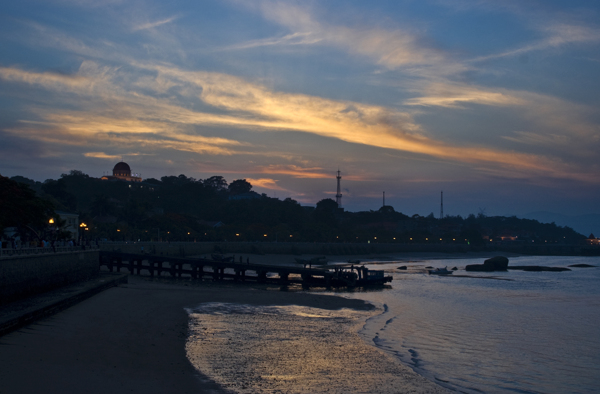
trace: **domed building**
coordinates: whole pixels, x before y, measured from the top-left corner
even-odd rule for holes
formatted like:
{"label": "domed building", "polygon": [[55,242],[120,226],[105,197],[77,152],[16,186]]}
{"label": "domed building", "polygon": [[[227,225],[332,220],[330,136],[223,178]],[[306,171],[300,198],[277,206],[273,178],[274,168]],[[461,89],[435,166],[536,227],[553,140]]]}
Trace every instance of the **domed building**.
{"label": "domed building", "polygon": [[106,175],[101,178],[103,180],[123,180],[133,182],[141,182],[142,178],[137,174],[132,174],[130,166],[126,162],[121,161],[115,165],[112,172],[114,174],[111,176]]}

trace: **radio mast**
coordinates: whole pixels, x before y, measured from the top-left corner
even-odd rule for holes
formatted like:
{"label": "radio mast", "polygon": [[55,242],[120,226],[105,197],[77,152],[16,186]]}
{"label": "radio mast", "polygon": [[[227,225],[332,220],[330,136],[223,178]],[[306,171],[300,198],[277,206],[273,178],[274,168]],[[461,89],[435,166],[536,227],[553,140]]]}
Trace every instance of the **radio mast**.
{"label": "radio mast", "polygon": [[342,177],[341,178],[341,173],[339,169],[338,169],[336,178],[337,180],[337,185],[336,202],[338,206],[338,208],[341,208],[342,206],[342,198],[340,182]]}
{"label": "radio mast", "polygon": [[441,191],[441,202],[440,215],[440,219],[443,219],[444,215],[443,217],[443,191]]}

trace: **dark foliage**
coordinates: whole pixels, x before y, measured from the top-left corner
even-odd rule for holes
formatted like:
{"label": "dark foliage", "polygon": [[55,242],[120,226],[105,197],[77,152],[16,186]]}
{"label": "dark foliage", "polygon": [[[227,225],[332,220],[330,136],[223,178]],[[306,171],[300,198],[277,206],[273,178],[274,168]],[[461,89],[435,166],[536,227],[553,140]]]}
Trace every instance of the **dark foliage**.
{"label": "dark foliage", "polygon": [[[331,198],[319,201],[314,209],[308,209],[290,198],[283,200],[256,194],[246,199],[228,198],[249,193],[253,186],[244,179],[235,180],[230,184],[221,176],[213,176],[204,180],[198,180],[184,175],[163,177],[159,180],[151,178],[139,183],[120,181],[103,181],[74,170],[56,180],[47,180],[42,184],[23,177],[15,177],[10,190],[5,195],[27,195],[31,203],[49,200],[54,202],[57,208],[79,213],[81,220],[89,224],[91,237],[121,240],[139,240],[202,241],[206,240],[340,242],[468,243],[474,246],[483,246],[486,242],[508,240],[520,242],[577,243],[586,238],[569,228],[512,217],[487,217],[484,212],[464,218],[450,215],[440,220],[432,214],[425,217],[418,215],[407,216],[390,206],[384,206],[376,211],[360,212],[343,212]],[[24,222],[33,220],[40,214],[22,211],[10,220],[23,216]],[[36,199],[32,187],[44,200]]]}
{"label": "dark foliage", "polygon": [[0,208],[0,231],[7,227],[16,227],[20,233],[31,238],[38,238],[40,231],[47,227],[49,219],[53,216],[54,206],[50,201],[37,197],[35,192],[26,184],[15,181],[0,175]]}

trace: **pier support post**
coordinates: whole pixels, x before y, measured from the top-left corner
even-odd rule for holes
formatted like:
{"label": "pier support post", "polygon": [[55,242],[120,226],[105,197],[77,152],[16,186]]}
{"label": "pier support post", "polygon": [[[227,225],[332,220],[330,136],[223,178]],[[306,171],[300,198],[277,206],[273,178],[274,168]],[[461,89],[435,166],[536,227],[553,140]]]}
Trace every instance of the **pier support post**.
{"label": "pier support post", "polygon": [[284,283],[286,283],[287,282],[289,277],[289,273],[285,272],[281,272],[279,273],[280,281]]}
{"label": "pier support post", "polygon": [[262,271],[257,271],[258,277],[258,282],[262,283],[266,282],[267,277],[267,273],[268,272],[260,270]]}

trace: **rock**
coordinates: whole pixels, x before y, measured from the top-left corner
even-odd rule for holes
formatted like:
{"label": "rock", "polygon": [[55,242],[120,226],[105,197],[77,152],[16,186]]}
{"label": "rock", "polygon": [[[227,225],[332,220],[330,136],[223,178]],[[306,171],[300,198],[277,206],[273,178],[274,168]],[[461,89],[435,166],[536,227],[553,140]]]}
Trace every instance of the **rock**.
{"label": "rock", "polygon": [[596,267],[598,266],[588,264],[575,264],[567,266],[570,267],[585,268]]}
{"label": "rock", "polygon": [[484,264],[475,264],[466,266],[466,271],[481,271],[485,272],[502,271],[506,271],[508,267],[508,258],[501,256],[496,256],[486,260],[485,259]]}
{"label": "rock", "polygon": [[507,257],[501,256],[496,256],[491,258],[484,261],[484,265],[490,265],[494,267],[494,270],[507,270],[509,260]]}
{"label": "rock", "polygon": [[455,271],[459,269],[457,267],[453,267],[451,270]]}
{"label": "rock", "polygon": [[401,267],[397,267],[397,269],[402,270],[407,270],[407,266],[399,266]]}
{"label": "rock", "polygon": [[512,266],[508,269],[515,270],[521,270],[529,272],[543,272],[541,271],[550,272],[556,272],[571,271],[569,268],[559,267],[535,266]]}

